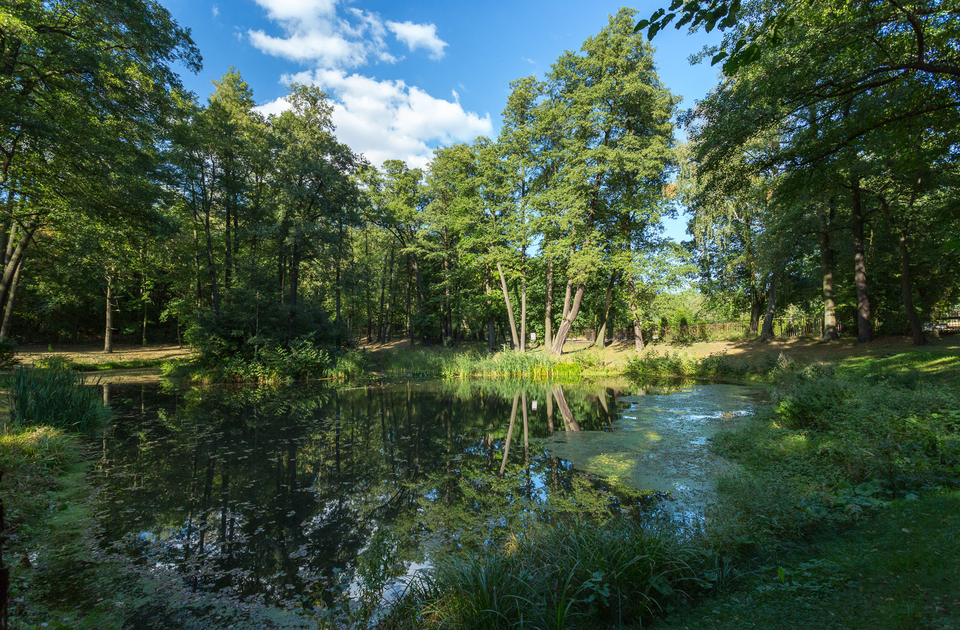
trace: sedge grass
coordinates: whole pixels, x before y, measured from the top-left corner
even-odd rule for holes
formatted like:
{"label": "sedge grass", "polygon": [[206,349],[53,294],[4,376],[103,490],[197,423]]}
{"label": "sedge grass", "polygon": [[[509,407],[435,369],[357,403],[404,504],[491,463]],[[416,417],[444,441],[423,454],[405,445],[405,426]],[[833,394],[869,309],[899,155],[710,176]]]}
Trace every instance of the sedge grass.
{"label": "sedge grass", "polygon": [[680,601],[710,585],[700,574],[709,563],[703,547],[673,531],[646,527],[624,520],[613,520],[601,526],[578,523],[563,527],[554,527],[512,538],[506,548],[489,550],[471,556],[451,558],[438,563],[432,572],[418,577],[407,590],[405,597],[392,608],[381,626],[391,628],[440,628],[451,627],[481,630],[500,628],[584,628],[632,626],[649,622]]}
{"label": "sedge grass", "polygon": [[26,367],[18,367],[13,374],[10,397],[10,412],[13,425],[22,427],[35,426],[48,426],[81,433],[87,433],[100,427],[110,416],[110,412],[102,403],[100,393],[94,388],[85,386],[83,377],[68,369],[38,369]]}

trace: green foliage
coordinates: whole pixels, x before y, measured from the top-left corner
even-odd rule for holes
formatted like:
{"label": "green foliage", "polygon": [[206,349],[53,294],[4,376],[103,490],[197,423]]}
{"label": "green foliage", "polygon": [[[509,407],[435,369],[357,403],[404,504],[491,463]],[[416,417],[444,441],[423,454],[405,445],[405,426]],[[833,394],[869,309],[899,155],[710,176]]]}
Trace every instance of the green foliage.
{"label": "green foliage", "polygon": [[393,376],[441,377],[447,379],[480,378],[509,378],[558,379],[579,377],[592,361],[588,358],[562,359],[540,352],[530,352],[520,353],[505,351],[491,354],[472,351],[450,351],[437,349],[395,353],[388,356],[382,368],[386,374]]}
{"label": "green foliage", "polygon": [[64,430],[47,426],[33,426],[4,431],[0,438],[0,469],[8,473],[7,480],[12,479],[19,486],[14,494],[30,492],[30,485],[42,485],[37,483],[36,477],[49,477],[57,475],[79,459],[74,437]]}
{"label": "green foliage", "polygon": [[960,625],[960,608],[955,586],[960,579],[960,538],[955,534],[960,524],[960,493],[950,491],[895,503],[880,513],[835,536],[823,536],[768,559],[734,589],[694,604],[663,621],[658,629],[765,630],[772,628],[820,628],[831,630],[868,627],[883,630],[901,630],[905,628],[952,628]]}
{"label": "green foliage", "polygon": [[12,422],[16,426],[49,426],[75,432],[88,433],[99,429],[111,416],[109,409],[102,404],[100,394],[95,387],[84,386],[84,378],[65,368],[39,369],[20,367],[14,373],[10,396],[10,409]]}
{"label": "green foliage", "polygon": [[40,369],[59,371],[75,369],[76,364],[65,355],[55,354],[48,354],[37,359],[33,363],[33,367]]}
{"label": "green foliage", "polygon": [[829,529],[838,522],[856,520],[862,515],[897,498],[916,498],[922,491],[960,485],[960,433],[957,420],[960,415],[960,399],[952,387],[935,384],[918,384],[907,378],[882,381],[847,380],[828,366],[816,364],[782,373],[771,405],[739,428],[716,437],[715,446],[720,453],[741,462],[751,473],[721,479],[721,491],[726,498],[718,508],[715,523],[721,523],[719,538],[735,544],[769,544],[773,541],[794,539],[813,530]]}
{"label": "green foliage", "polygon": [[17,344],[15,339],[7,338],[0,338],[0,369],[8,369],[20,362],[16,357],[15,353]]}
{"label": "green foliage", "polygon": [[504,549],[491,549],[476,555],[443,561],[429,574],[421,574],[383,622],[386,628],[494,628],[525,627],[555,628],[608,626],[643,623],[666,612],[682,600],[710,585],[697,572],[707,566],[704,553],[672,531],[643,527],[625,520],[613,520],[599,527],[581,523],[529,532],[511,539]]}
{"label": "green foliage", "polygon": [[719,378],[727,378],[761,380],[770,380],[777,374],[789,371],[793,368],[793,362],[781,354],[777,357],[766,355],[754,360],[733,358],[724,353],[715,353],[705,357],[693,357],[679,353],[649,351],[628,360],[625,373],[633,376]]}

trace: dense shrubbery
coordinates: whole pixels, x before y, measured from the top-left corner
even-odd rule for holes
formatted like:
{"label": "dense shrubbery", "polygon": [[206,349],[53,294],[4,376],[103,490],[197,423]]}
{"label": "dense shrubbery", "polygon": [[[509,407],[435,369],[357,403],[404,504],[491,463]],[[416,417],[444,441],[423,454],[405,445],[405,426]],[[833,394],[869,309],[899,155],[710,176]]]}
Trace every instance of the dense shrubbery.
{"label": "dense shrubbery", "polygon": [[[298,339],[288,345],[271,342],[262,344],[251,353],[238,354],[216,360],[203,356],[199,359],[200,369],[192,375],[195,380],[210,382],[282,383],[300,380],[310,380],[328,378],[355,378],[363,375],[369,366],[366,353],[354,350],[328,350],[318,346],[308,337]],[[164,367],[167,374],[175,374],[182,366],[173,364]]]}
{"label": "dense shrubbery", "polygon": [[646,376],[664,376],[710,378],[768,379],[793,368],[793,362],[783,355],[776,357],[766,355],[756,360],[736,359],[722,353],[713,354],[700,358],[667,352],[663,354],[653,351],[628,359],[625,372],[630,375],[641,377]]}
{"label": "dense shrubbery", "polygon": [[110,412],[102,403],[100,393],[96,388],[85,387],[83,378],[66,368],[42,369],[20,367],[15,370],[12,381],[10,411],[13,424],[20,427],[37,426],[47,426],[77,432],[88,432],[98,428],[110,418]]}
{"label": "dense shrubbery", "polygon": [[9,369],[19,362],[15,355],[17,343],[14,339],[4,337],[0,339],[0,369]]}

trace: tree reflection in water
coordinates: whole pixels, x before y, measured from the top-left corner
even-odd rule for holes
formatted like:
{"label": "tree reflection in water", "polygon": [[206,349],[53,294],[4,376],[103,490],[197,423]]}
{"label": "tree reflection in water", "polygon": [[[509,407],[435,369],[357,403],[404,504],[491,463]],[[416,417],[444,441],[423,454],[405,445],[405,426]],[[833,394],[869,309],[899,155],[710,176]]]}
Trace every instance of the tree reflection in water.
{"label": "tree reflection in water", "polygon": [[[460,382],[344,388],[299,385],[288,388],[212,388],[167,391],[155,386],[112,386],[109,394],[118,417],[96,469],[103,544],[117,547],[143,569],[176,571],[197,591],[218,591],[243,600],[287,607],[303,601],[330,600],[338,590],[378,593],[437,556],[502,543],[509,534],[521,535],[531,527],[568,518],[606,519],[612,512],[637,509],[643,494],[591,480],[548,453],[536,439],[554,434],[556,408],[565,431],[605,430],[617,416],[616,387]],[[514,443],[523,429],[522,454]],[[546,400],[546,405],[531,409],[532,400]]]}

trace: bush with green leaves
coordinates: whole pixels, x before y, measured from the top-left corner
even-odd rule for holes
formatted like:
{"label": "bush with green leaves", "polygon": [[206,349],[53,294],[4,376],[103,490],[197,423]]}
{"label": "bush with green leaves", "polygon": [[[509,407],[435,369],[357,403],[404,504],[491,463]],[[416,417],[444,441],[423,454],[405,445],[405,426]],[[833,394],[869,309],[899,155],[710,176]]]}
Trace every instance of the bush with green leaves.
{"label": "bush with green leaves", "polygon": [[111,411],[102,404],[102,396],[96,387],[85,386],[83,377],[68,369],[40,369],[20,366],[14,373],[10,396],[11,420],[15,426],[48,426],[76,432],[87,433],[102,427],[111,417]]}
{"label": "bush with green leaves", "polygon": [[0,369],[8,369],[16,365],[19,361],[16,357],[16,348],[17,344],[15,339],[4,337],[0,339]]}

